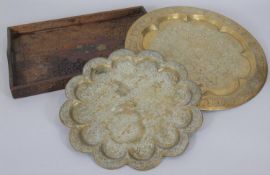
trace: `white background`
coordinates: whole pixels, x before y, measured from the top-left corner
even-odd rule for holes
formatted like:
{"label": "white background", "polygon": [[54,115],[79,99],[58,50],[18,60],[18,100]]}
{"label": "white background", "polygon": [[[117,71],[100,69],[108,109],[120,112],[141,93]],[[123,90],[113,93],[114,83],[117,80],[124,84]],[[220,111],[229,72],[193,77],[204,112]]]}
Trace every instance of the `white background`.
{"label": "white background", "polygon": [[68,141],[68,130],[60,123],[58,115],[59,109],[65,98],[63,90],[14,100],[10,94],[8,79],[8,67],[6,55],[7,40],[6,35],[6,28],[9,26],[45,20],[65,17],[139,5],[144,5],[147,11],[167,6],[182,5],[199,7],[218,12],[233,19],[242,25],[255,36],[262,46],[270,63],[270,0],[181,0],[107,0],[0,0],[0,174],[45,174],[120,174],[186,174],[257,174],[270,174],[270,87],[269,76],[263,90],[253,99],[244,105],[230,110],[213,112],[204,112],[204,126],[191,138],[189,147],[183,155],[175,158],[165,158],[157,168],[144,172],[136,171],[126,166],[117,170],[106,170],[96,165],[89,155],[80,153],[73,150]]}

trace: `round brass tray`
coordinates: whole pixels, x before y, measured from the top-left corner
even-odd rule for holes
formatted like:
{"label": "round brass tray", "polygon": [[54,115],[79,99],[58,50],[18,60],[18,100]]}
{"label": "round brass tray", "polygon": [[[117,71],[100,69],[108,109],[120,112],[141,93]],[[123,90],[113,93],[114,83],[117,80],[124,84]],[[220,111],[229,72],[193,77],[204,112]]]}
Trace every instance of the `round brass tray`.
{"label": "round brass tray", "polygon": [[246,102],[255,96],[264,85],[267,75],[267,62],[262,48],[253,36],[246,30],[238,24],[228,18],[216,13],[206,10],[190,7],[169,7],[150,12],[137,20],[131,27],[128,32],[125,43],[125,47],[134,51],[149,50],[159,51],[166,59],[176,61],[184,65],[188,72],[190,79],[196,82],[201,88],[203,94],[200,102],[198,106],[203,110],[221,110],[235,107]]}

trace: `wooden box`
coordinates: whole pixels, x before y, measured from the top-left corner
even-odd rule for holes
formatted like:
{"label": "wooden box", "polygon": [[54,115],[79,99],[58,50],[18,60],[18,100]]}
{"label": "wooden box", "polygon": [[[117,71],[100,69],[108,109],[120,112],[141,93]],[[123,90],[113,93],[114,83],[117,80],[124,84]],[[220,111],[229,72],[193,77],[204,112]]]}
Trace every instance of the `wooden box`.
{"label": "wooden box", "polygon": [[124,48],[124,43],[127,32],[132,23],[147,11],[141,6],[92,14],[61,19],[16,26],[8,28],[8,55],[10,86],[12,94],[14,98],[22,97],[63,89],[70,78],[80,73],[84,64],[90,59],[96,57],[107,57],[113,51],[117,49]]}

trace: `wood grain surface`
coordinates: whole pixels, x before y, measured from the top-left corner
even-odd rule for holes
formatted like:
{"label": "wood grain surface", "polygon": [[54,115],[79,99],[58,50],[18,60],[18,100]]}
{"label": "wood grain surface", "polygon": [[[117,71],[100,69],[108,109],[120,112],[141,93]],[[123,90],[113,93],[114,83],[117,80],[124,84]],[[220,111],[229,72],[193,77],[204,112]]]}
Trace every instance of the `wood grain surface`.
{"label": "wood grain surface", "polygon": [[107,57],[113,51],[117,49],[124,48],[124,43],[127,31],[133,22],[146,12],[143,6],[129,8],[73,17],[29,24],[10,27],[8,29],[8,54],[10,86],[11,91],[14,98],[24,97],[37,94],[63,89],[65,85],[71,77],[81,73],[82,68],[85,63],[92,58],[99,57]]}

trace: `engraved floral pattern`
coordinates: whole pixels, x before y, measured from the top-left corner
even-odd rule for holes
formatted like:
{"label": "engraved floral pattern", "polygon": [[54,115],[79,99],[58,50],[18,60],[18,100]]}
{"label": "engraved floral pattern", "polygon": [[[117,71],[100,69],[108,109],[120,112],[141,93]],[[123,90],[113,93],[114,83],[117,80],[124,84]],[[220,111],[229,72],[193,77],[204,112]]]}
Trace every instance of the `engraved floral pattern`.
{"label": "engraved floral pattern", "polygon": [[187,146],[190,135],[198,129],[202,123],[202,115],[199,109],[195,106],[201,98],[200,89],[192,82],[187,79],[187,73],[183,66],[173,62],[165,62],[162,57],[157,52],[149,51],[144,51],[137,54],[125,49],[121,49],[112,53],[108,59],[102,58],[97,58],[89,61],[84,67],[83,74],[75,77],[69,81],[66,87],[66,95],[68,99],[61,108],[60,115],[61,120],[67,127],[71,128],[70,135],[70,142],[75,149],[82,152],[90,153],[98,164],[104,168],[113,169],[118,168],[126,164],[136,169],[145,170],[152,168],[158,165],[162,157],[167,156],[175,156],[181,154]]}

